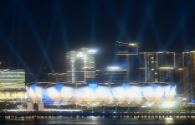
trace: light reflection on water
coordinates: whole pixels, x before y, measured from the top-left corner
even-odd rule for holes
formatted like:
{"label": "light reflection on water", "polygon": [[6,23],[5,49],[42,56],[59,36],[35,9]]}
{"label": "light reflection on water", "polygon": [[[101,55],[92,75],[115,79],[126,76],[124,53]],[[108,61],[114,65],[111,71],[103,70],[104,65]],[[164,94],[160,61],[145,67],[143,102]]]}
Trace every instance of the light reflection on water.
{"label": "light reflection on water", "polygon": [[171,118],[165,118],[165,123],[174,123],[174,118],[170,117]]}
{"label": "light reflection on water", "polygon": [[162,125],[166,124],[171,125],[183,124],[190,125],[195,124],[195,116],[154,116],[133,116],[135,117],[129,116],[107,116],[109,117],[103,116],[90,116],[86,117],[82,116],[58,116],[54,117],[48,116],[50,117],[42,116],[37,116],[37,118],[33,116],[21,117],[12,117],[6,116],[4,121],[1,121],[2,120],[1,118],[0,123],[2,125],[9,125],[17,123],[17,125],[25,125],[48,124],[81,124],[85,125],[90,124],[100,124],[98,125],[109,124],[111,125],[116,124],[118,125],[123,124],[147,124]]}

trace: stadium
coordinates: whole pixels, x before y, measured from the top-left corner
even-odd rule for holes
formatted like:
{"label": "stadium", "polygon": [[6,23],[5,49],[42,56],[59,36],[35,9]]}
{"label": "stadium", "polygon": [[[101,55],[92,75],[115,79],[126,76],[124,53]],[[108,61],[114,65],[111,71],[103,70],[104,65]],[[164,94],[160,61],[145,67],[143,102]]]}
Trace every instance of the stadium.
{"label": "stadium", "polygon": [[27,94],[33,103],[43,103],[51,105],[80,105],[85,106],[90,105],[101,106],[105,105],[110,106],[118,106],[129,107],[130,103],[136,105],[140,107],[140,105],[142,106],[153,103],[153,104],[167,101],[168,103],[176,94],[176,88],[175,84],[171,83],[134,83],[112,84],[107,84],[109,83],[101,84],[92,83],[88,84],[74,84],[56,83],[31,83],[26,86],[27,92]]}

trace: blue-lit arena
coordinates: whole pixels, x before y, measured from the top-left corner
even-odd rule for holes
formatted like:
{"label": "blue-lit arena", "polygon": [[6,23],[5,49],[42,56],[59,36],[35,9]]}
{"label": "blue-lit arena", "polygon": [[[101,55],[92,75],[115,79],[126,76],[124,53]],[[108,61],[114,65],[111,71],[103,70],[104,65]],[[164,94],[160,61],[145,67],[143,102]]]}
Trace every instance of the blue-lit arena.
{"label": "blue-lit arena", "polygon": [[103,84],[89,83],[91,84],[80,84],[50,83],[33,83],[26,86],[28,96],[34,104],[35,103],[57,104],[68,105],[114,105],[127,104],[127,105],[132,103],[136,104],[151,103],[158,103],[164,101],[170,101],[176,94],[176,85],[172,83],[131,83],[115,84],[111,84],[107,83]]}

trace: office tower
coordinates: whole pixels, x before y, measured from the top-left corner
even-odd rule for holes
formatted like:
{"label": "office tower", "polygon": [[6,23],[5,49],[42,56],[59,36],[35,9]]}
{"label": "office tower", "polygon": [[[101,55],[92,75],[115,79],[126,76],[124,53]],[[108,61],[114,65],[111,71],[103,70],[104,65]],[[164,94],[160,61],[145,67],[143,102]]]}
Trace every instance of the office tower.
{"label": "office tower", "polygon": [[25,88],[25,70],[23,69],[17,69],[13,70],[7,69],[0,69],[0,90],[24,90]]}
{"label": "office tower", "polygon": [[117,67],[113,67],[109,66],[108,65],[107,70],[105,74],[106,78],[106,82],[111,83],[117,84],[118,83],[128,83],[128,78],[127,80],[128,76],[127,69],[125,68]]}
{"label": "office tower", "polygon": [[158,64],[157,62],[158,74],[159,74],[158,77],[159,75],[158,80],[160,82],[174,82],[174,76],[175,60],[175,53],[173,52],[157,52],[157,60]]}
{"label": "office tower", "polygon": [[184,68],[188,69],[185,73],[185,74],[183,75],[188,76],[190,77],[186,77],[190,79],[186,80],[184,84],[187,86],[189,86],[189,88],[190,98],[191,102],[195,102],[195,51],[191,51],[189,52],[183,52],[182,55],[182,63]]}
{"label": "office tower", "polygon": [[156,62],[157,64],[157,53],[155,52],[140,52],[139,55],[139,70],[140,68],[139,73],[140,71],[139,75],[140,73],[139,80],[141,82],[158,82],[158,78],[157,74],[158,74],[157,66]]}
{"label": "office tower", "polygon": [[94,55],[96,52],[97,51],[90,49],[86,48],[82,48],[75,51],[71,51],[67,52],[66,57],[67,76],[67,83],[81,83],[94,82],[95,80],[95,59]]}
{"label": "office tower", "polygon": [[189,69],[190,71],[189,67],[183,67],[182,78],[182,83],[183,87],[182,85],[183,89],[183,93],[185,97],[189,98],[190,94],[190,92],[189,88],[190,84],[189,83],[191,78],[189,77],[191,77],[190,74]]}
{"label": "office tower", "polygon": [[140,73],[139,80],[141,82],[174,82],[174,77],[175,59],[175,53],[173,52],[140,52],[139,55],[139,75]]}
{"label": "office tower", "polygon": [[183,67],[182,60],[182,54],[180,53],[175,53],[175,66],[176,68],[180,68]]}
{"label": "office tower", "polygon": [[190,69],[189,67],[190,65],[190,53],[188,52],[183,52],[182,54],[176,53],[175,54],[175,68],[176,66],[174,73],[174,82],[177,86],[176,90],[177,94],[186,98],[191,99],[189,98],[190,96],[189,84],[190,82],[190,71],[189,73]]}
{"label": "office tower", "polygon": [[183,52],[182,55],[182,66],[190,66],[190,52]]}
{"label": "office tower", "polygon": [[177,94],[183,95],[181,96],[188,98],[188,100],[190,95],[189,84],[190,78],[189,71],[189,67],[183,67],[181,68],[176,68],[175,71],[174,82],[177,86],[176,90]]}
{"label": "office tower", "polygon": [[174,75],[174,82],[177,86],[176,91],[177,94],[184,94],[184,90],[183,79],[183,70],[185,69],[181,68],[175,68]]}
{"label": "office tower", "polygon": [[[95,75],[95,80],[96,78],[95,82],[98,83],[104,83],[104,79],[103,76],[104,78],[103,71],[101,70],[96,70]],[[105,80],[105,82],[106,82],[106,81]]]}
{"label": "office tower", "polygon": [[195,102],[195,51],[190,51],[190,77],[191,75],[190,79],[191,77],[190,85],[190,89],[191,101],[194,102]]}
{"label": "office tower", "polygon": [[175,53],[174,52],[170,52],[166,51],[164,52],[157,52],[157,61],[158,59],[157,67],[159,68],[170,69],[175,68]]}
{"label": "office tower", "polygon": [[67,74],[65,73],[48,73],[47,76],[47,78],[48,76],[47,81],[44,82],[67,82]]}
{"label": "office tower", "polygon": [[127,80],[125,81],[129,82],[138,81],[139,69],[138,70],[139,66],[139,57],[138,52],[139,54],[138,49],[138,43],[127,43],[116,41],[116,52],[117,62],[117,66],[123,69],[126,69],[127,71]]}

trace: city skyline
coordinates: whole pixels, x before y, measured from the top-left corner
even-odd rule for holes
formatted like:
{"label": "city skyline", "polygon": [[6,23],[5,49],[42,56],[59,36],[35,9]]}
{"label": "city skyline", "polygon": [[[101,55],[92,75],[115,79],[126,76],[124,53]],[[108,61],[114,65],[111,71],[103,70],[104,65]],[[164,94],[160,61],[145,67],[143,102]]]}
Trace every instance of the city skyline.
{"label": "city skyline", "polygon": [[[171,53],[179,54],[178,59],[180,58],[179,57],[183,58],[182,54],[187,54],[191,52],[195,52],[194,50],[190,50],[190,51],[181,52],[177,52],[177,53],[176,52],[164,51],[141,51],[137,52],[139,53],[139,55],[143,53],[167,53],[165,52]],[[68,69],[64,70],[66,69],[62,70],[52,70],[51,67],[50,69],[48,65],[46,65],[42,67],[42,69],[43,67],[42,72],[39,72],[40,73],[47,73],[54,72],[52,73],[59,72],[66,72],[67,70]],[[117,68],[118,64],[116,61],[116,57],[113,56],[113,62],[110,63],[110,64],[102,66],[106,68],[99,69],[101,68],[95,68],[98,70],[105,70],[108,68],[106,67],[112,66],[110,67],[115,66],[116,66]],[[3,63],[5,63],[1,61],[0,64],[1,68],[2,69],[17,69],[17,67],[12,67],[14,66],[9,67],[4,65],[1,65]],[[96,47],[92,47],[94,48],[88,48],[90,49],[96,51],[96,53],[95,51],[97,57],[101,55],[99,55],[100,52],[98,48]],[[22,68],[28,71],[26,72],[32,73],[33,73],[37,74],[38,72],[34,72],[32,71],[34,70],[30,70],[32,72],[28,72],[30,71],[28,70],[29,68],[24,68],[24,67]],[[122,42],[120,43],[131,44],[135,44],[139,45],[139,43],[126,42]],[[77,48],[73,50],[69,50],[71,51],[75,51],[79,49],[79,48]],[[178,61],[178,60],[176,60],[175,65],[178,65],[176,64],[181,62],[179,62]],[[184,64],[185,63],[187,62],[182,62],[183,64],[180,64],[183,65],[187,66],[186,65],[188,64]],[[116,52],[112,54],[114,55],[118,55],[116,53],[117,51],[114,51]],[[115,44],[117,42],[119,41],[114,41],[116,42],[112,44],[116,45]],[[47,68],[46,72],[45,70],[44,72],[44,68]],[[88,47],[83,47],[85,46],[81,47],[80,48],[86,48]],[[62,62],[65,63],[66,63],[66,61]],[[64,60],[66,57],[65,55]],[[98,60],[95,61],[99,62]],[[114,48],[116,49],[116,46]],[[24,64],[27,65],[29,64]],[[25,61],[24,59],[23,61]],[[139,47],[140,49],[140,46]],[[97,66],[97,63],[96,64]]]}
{"label": "city skyline", "polygon": [[[0,14],[1,18],[0,23],[1,28],[0,33],[0,41],[2,44],[0,47],[0,62],[2,62],[1,66],[8,67],[25,68],[27,72],[34,72],[38,74],[43,71],[43,67],[60,72],[65,71],[64,59],[66,52],[80,48],[81,46],[89,48],[98,48],[99,52],[97,56],[97,69],[104,69],[114,61],[114,55],[115,51],[114,44],[115,41],[131,42],[138,42],[140,46],[140,50],[144,52],[153,51],[163,51],[182,52],[194,50],[194,37],[193,33],[195,28],[194,21],[195,23],[194,10],[195,1],[179,1],[175,0],[171,1],[147,1],[143,0],[137,1],[126,1],[124,0],[120,1],[97,0],[89,1],[85,0],[72,3],[69,1],[35,1],[15,1],[9,0],[7,1],[1,1],[0,7],[1,9]],[[104,59],[104,62],[99,61]]]}
{"label": "city skyline", "polygon": [[0,0],[0,123],[11,124],[50,124],[130,124],[194,124],[195,122],[195,22],[195,0]]}

